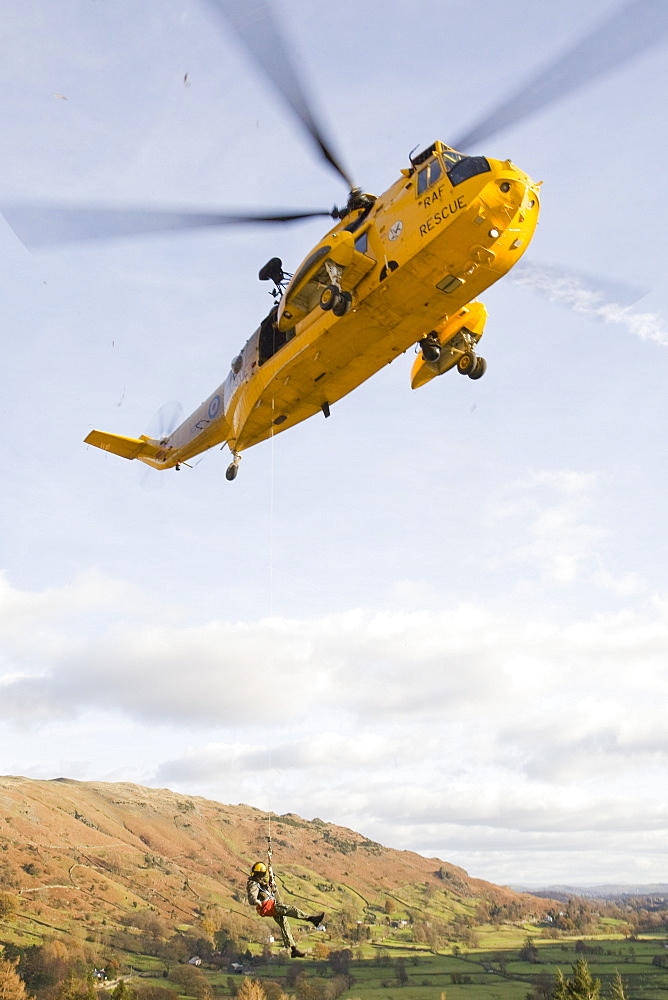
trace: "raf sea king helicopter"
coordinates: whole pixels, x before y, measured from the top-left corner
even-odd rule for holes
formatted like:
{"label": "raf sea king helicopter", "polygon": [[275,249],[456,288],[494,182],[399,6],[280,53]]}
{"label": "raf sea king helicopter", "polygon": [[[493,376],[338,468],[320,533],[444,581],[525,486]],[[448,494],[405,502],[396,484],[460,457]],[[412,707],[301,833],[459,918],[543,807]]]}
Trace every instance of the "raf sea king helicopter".
{"label": "raf sea king helicopter", "polygon": [[476,297],[508,271],[527,248],[538,219],[538,185],[510,162],[463,156],[438,141],[414,159],[391,188],[377,198],[354,190],[336,223],[287,280],[280,259],[273,258],[260,270],[260,279],[273,281],[277,302],[233,360],[225,381],[168,437],[159,441],[144,436],[135,439],[96,430],[87,435],[86,442],[129,459],[138,459],[156,468],[171,468],[216,445],[226,442],[234,456],[226,477],[235,478],[241,451],[320,412],[328,416],[332,405],[417,342],[422,350],[413,367],[411,384],[415,388],[454,367],[474,380],[482,376],[487,365],[476,349],[484,330],[486,310]]}
{"label": "raf sea king helicopter", "polygon": [[378,196],[365,193],[350,180],[315,118],[265,0],[255,0],[251,16],[240,20],[232,0],[211,0],[316,142],[321,155],[350,188],[346,204],[329,212],[292,212],[244,215],[19,207],[4,212],[24,242],[40,243],[141,232],[243,223],[286,222],[317,215],[331,215],[336,222],[290,276],[277,256],[267,261],[258,277],[273,283],[274,306],[235,357],[224,380],[178,428],[159,440],[145,435],[135,438],[97,430],[89,432],[85,443],[159,469],[175,468],[216,445],[227,445],[233,457],[225,476],[235,479],[242,451],[320,412],[327,418],[332,405],[415,344],[418,352],[409,381],[414,389],[453,369],[476,381],[486,372],[486,362],[478,352],[488,313],[478,297],[517,263],[528,248],[539,218],[539,186],[512,161],[464,153],[482,139],[540,109],[653,44],[668,33],[665,6],[655,0],[637,0],[624,6],[555,62],[537,74],[452,146],[438,140],[410,159],[390,188]]}

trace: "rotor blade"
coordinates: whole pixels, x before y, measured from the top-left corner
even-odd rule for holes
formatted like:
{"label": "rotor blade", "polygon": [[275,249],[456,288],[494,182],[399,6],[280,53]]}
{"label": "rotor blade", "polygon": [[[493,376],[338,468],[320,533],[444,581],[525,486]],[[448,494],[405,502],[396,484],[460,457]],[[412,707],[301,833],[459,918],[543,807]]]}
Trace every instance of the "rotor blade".
{"label": "rotor blade", "polygon": [[129,236],[179,230],[189,230],[245,224],[291,222],[314,217],[331,216],[329,211],[290,211],[272,214],[226,214],[182,212],[137,209],[83,208],[69,206],[12,205],[2,207],[2,214],[19,239],[29,248],[35,248],[80,240],[110,239]]}
{"label": "rotor blade", "polygon": [[594,79],[618,67],[635,56],[664,40],[668,32],[668,4],[663,0],[634,0],[625,5],[583,38],[572,48],[528,80],[513,94],[453,144],[455,149],[465,151],[498,131],[524,119],[544,107],[581,88]]}
{"label": "rotor blade", "polygon": [[245,0],[244,4],[236,0],[209,0],[210,5],[224,17],[225,21],[235,32],[245,48],[313,138],[322,156],[339,174],[352,191],[355,185],[335,154],[330,141],[317,121],[304,87],[300,81],[285,42],[276,24],[267,0]]}
{"label": "rotor blade", "polygon": [[146,432],[147,436],[156,440],[161,441],[169,437],[181,424],[184,418],[184,411],[181,403],[173,400],[162,405],[153,417],[150,422]]}

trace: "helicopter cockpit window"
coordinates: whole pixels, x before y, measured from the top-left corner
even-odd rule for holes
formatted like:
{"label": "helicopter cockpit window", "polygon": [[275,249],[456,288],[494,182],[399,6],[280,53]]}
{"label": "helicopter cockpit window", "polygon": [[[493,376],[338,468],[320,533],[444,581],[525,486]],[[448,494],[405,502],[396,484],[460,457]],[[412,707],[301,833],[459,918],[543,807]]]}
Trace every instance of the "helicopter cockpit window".
{"label": "helicopter cockpit window", "polygon": [[467,157],[463,157],[456,163],[452,167],[448,168],[448,175],[453,187],[472,177],[485,172],[489,172],[491,168],[487,159],[481,156],[471,156]]}
{"label": "helicopter cockpit window", "polygon": [[465,158],[464,155],[453,150],[448,149],[444,149],[442,154],[445,164],[446,171],[449,171],[454,164]]}
{"label": "helicopter cockpit window", "polygon": [[426,190],[436,182],[441,175],[441,166],[439,160],[435,158],[428,162],[424,168],[418,172],[417,179],[417,192],[418,196],[422,195]]}

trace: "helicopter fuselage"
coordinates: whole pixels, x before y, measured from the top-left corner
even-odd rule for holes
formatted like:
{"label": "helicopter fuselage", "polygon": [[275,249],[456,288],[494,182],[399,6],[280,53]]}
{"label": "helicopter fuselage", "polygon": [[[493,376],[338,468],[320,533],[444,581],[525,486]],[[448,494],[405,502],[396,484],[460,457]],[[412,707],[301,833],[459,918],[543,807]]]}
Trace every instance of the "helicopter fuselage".
{"label": "helicopter fuselage", "polygon": [[[502,276],[519,260],[530,242],[539,217],[538,185],[511,162],[464,156],[437,142],[412,162],[401,178],[369,206],[351,212],[329,230],[295,273],[275,308],[234,359],[228,377],[177,430],[161,443],[145,437],[120,441],[135,441],[137,448],[120,451],[108,443],[106,449],[160,468],[170,468],[224,441],[235,455],[321,411],[328,415],[330,406],[447,321]],[[89,442],[105,448],[103,440],[116,437],[93,431]],[[437,368],[412,382],[416,386],[439,372]]]}

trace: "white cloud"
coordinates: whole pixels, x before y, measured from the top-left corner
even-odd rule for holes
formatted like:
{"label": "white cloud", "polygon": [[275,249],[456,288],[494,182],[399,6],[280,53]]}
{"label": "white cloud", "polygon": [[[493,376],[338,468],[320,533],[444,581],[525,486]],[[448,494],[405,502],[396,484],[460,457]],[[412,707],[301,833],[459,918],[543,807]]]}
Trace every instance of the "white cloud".
{"label": "white cloud", "polygon": [[[564,734],[585,712],[590,724],[619,732],[635,712],[649,730],[668,688],[663,667],[668,630],[668,607],[661,602],[563,624],[541,617],[530,617],[524,608],[492,613],[482,604],[449,602],[440,610],[385,614],[358,610],[311,619],[278,619],[232,623],[213,621],[198,625],[155,622],[152,608],[144,622],[135,612],[126,617],[124,594],[116,603],[102,587],[99,607],[91,606],[100,626],[95,635],[73,631],[70,622],[80,608],[78,590],[68,588],[69,603],[63,596],[60,621],[52,617],[49,644],[40,631],[41,607],[34,602],[34,621],[26,614],[17,651],[14,634],[5,634],[2,717],[28,720],[71,715],[102,706],[148,722],[205,728],[217,724],[248,728],[264,722],[269,698],[273,725],[279,734],[286,725],[318,719],[320,731],[327,731],[332,720],[351,719],[357,725],[394,724],[452,725],[493,713],[524,716],[523,731],[530,731],[532,719],[570,710],[558,730]],[[291,743],[295,758],[316,752],[298,740]],[[21,597],[14,593],[8,602],[10,609]]]}
{"label": "white cloud", "polygon": [[635,593],[643,585],[637,574],[614,575],[604,567],[603,545],[607,537],[607,530],[594,520],[599,479],[596,473],[585,473],[568,470],[541,470],[531,472],[520,480],[506,486],[490,499],[488,523],[503,530],[504,547],[501,553],[490,560],[490,565],[496,567],[512,564],[531,566],[540,574],[543,582],[564,587],[583,580],[621,595]]}
{"label": "white cloud", "polygon": [[[593,524],[598,477],[566,470],[533,471],[491,499],[490,521],[507,542],[496,563],[521,565],[526,586],[555,587],[566,599],[551,614],[531,612],[515,590],[491,609],[483,599],[463,601],[447,589],[430,609],[374,612],[361,608],[314,617],[192,623],[101,574],[86,574],[68,586],[30,593],[4,582],[0,588],[0,720],[34,732],[79,731],[94,712],[114,726],[139,722],[142,748],[128,772],[134,779],[273,809],[336,820],[392,846],[415,846],[470,866],[488,852],[505,871],[514,850],[555,858],[565,846],[595,869],[597,849],[614,854],[641,840],[648,857],[660,850],[651,836],[668,827],[668,815],[659,794],[668,749],[664,720],[668,681],[664,667],[668,636],[668,600],[643,598],[643,583],[633,574],[612,575],[605,564],[605,532]],[[607,612],[579,612],[576,598],[582,584],[605,589]],[[87,738],[64,753],[64,760],[79,761],[82,778],[95,775],[94,757],[82,754]]]}
{"label": "white cloud", "polygon": [[547,297],[549,301],[568,307],[577,313],[590,316],[607,324],[620,325],[637,338],[663,345],[668,344],[668,331],[661,316],[654,313],[636,313],[618,302],[605,300],[605,293],[588,285],[583,278],[573,273],[542,265],[532,264],[523,264],[512,272],[513,280],[518,284],[530,288]]}
{"label": "white cloud", "polygon": [[207,782],[224,771],[228,774],[260,771],[265,770],[305,772],[316,770],[320,774],[331,772],[336,775],[344,771],[385,769],[388,763],[400,759],[402,763],[424,759],[425,754],[437,750],[438,736],[428,736],[419,743],[390,733],[371,732],[353,733],[320,732],[297,740],[272,743],[269,738],[262,745],[213,743],[201,748],[191,749],[179,759],[162,762],[155,777],[156,782],[172,780]]}

